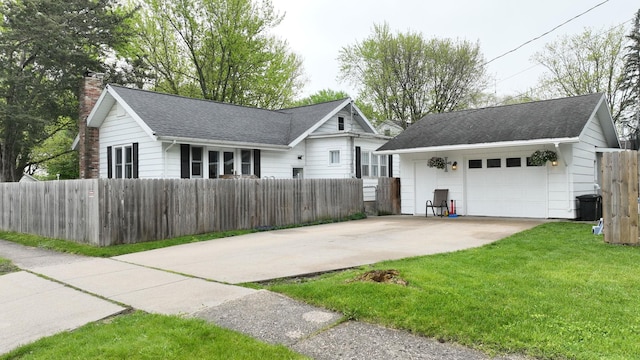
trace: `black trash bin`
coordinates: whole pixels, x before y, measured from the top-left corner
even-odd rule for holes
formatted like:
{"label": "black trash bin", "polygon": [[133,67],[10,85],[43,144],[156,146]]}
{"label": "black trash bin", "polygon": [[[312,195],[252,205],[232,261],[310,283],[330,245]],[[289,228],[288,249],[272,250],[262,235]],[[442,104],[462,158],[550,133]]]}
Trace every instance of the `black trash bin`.
{"label": "black trash bin", "polygon": [[601,201],[602,197],[597,194],[588,194],[586,195],[582,195],[577,197],[579,204],[580,220],[587,221],[592,221],[599,220],[602,216],[602,208]]}

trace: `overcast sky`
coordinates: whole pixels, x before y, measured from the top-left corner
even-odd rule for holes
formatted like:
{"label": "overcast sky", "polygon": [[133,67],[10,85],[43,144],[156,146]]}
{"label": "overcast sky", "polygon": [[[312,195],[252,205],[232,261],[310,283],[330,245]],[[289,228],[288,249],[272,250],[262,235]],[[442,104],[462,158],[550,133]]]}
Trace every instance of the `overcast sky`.
{"label": "overcast sky", "polygon": [[[478,41],[486,60],[492,59],[544,33],[605,0],[542,0],[530,1],[508,0],[448,0],[442,1],[416,0],[272,0],[275,9],[286,15],[283,21],[274,31],[276,35],[288,41],[291,50],[302,56],[308,83],[304,90],[304,96],[322,89],[343,90],[356,97],[355,90],[345,83],[338,83],[338,55],[341,48],[363,40],[371,34],[373,23],[380,24],[386,21],[394,32],[411,30],[421,32],[425,38],[454,38]],[[578,34],[586,27],[603,29],[623,23],[626,29],[630,29],[635,12],[640,8],[640,0],[610,0],[604,4],[515,52],[495,61],[488,65],[488,72],[495,80],[487,91],[495,92],[499,95],[517,95],[534,86],[544,68],[533,63],[529,58],[546,44],[565,34]]]}

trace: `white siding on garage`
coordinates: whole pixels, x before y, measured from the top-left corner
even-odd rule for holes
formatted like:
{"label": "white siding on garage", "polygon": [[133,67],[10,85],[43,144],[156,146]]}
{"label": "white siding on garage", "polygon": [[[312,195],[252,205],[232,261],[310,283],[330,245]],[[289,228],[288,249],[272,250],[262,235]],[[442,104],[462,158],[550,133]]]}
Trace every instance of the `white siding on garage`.
{"label": "white siding on garage", "polygon": [[[455,200],[458,214],[465,214],[463,191],[463,154],[459,152],[442,153],[404,154],[399,155],[399,175],[401,178],[401,213],[406,214],[420,215],[424,216],[426,209],[425,205],[427,200],[433,200],[433,191],[436,189],[449,189],[449,200]],[[449,162],[457,161],[458,165],[458,170],[453,171],[450,167],[446,173],[443,169],[428,168],[428,160],[433,156],[448,157]]]}
{"label": "white siding on garage", "polygon": [[162,171],[162,148],[161,144],[150,137],[135,121],[132,117],[128,115],[118,103],[115,103],[101,126],[99,134],[100,160],[100,177],[107,178],[107,147],[112,146],[130,145],[136,141],[139,145],[139,178],[158,178],[163,176]]}

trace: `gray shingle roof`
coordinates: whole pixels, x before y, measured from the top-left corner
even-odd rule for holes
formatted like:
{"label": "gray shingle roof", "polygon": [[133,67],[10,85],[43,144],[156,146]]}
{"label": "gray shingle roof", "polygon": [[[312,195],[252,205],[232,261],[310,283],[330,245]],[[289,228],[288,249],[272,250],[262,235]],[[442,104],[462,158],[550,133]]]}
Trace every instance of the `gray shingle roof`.
{"label": "gray shingle roof", "polygon": [[152,130],[156,136],[253,143],[275,145],[287,145],[338,106],[343,100],[277,111],[235,105],[129,88],[115,85],[109,85]]}
{"label": "gray shingle roof", "polygon": [[427,115],[390,141],[378,149],[382,151],[442,146],[546,139],[571,138],[578,137],[587,123],[603,95],[599,93],[581,96],[478,109]]}
{"label": "gray shingle roof", "polygon": [[281,113],[287,114],[292,117],[291,140],[292,141],[301,135],[320,120],[343,103],[346,99],[337,100],[323,103],[292,108],[280,110]]}

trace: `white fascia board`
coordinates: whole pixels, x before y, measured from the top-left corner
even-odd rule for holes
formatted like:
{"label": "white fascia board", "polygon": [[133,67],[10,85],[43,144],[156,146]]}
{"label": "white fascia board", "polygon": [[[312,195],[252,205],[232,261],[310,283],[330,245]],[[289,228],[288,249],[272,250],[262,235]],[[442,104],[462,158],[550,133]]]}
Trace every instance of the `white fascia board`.
{"label": "white fascia board", "polygon": [[71,150],[77,150],[77,146],[79,145],[79,134],[77,134],[74,139],[71,146]]}
{"label": "white fascia board", "polygon": [[242,142],[227,141],[202,139],[182,137],[160,136],[157,137],[158,141],[175,143],[182,143],[199,146],[221,147],[226,148],[242,148],[266,150],[279,151],[287,151],[291,149],[291,147],[284,145],[278,145]]}
{"label": "white fascia board", "polygon": [[444,151],[468,150],[510,147],[544,145],[553,145],[563,143],[575,143],[579,142],[578,136],[573,138],[562,138],[542,139],[498,142],[471,144],[465,144],[449,145],[428,147],[404,149],[377,151],[373,153],[377,154],[401,154],[418,153]]}
{"label": "white fascia board", "polygon": [[319,134],[309,135],[308,138],[311,139],[331,138],[348,137],[361,138],[368,139],[385,140],[389,140],[392,138],[390,137],[373,133],[363,133],[344,131],[346,132],[340,132]]}
{"label": "white fascia board", "polygon": [[292,141],[289,145],[290,148],[292,148],[299,144],[303,140],[308,137],[311,133],[317,129],[351,102],[354,101],[350,98],[348,98],[333,110],[326,115],[312,126],[306,131],[297,138]]}
{"label": "white fascia board", "polygon": [[106,89],[109,93],[125,110],[143,130],[150,138],[154,140],[158,140],[158,138],[150,127],[146,123],[117,93],[111,86],[107,85]]}
{"label": "white fascia board", "polygon": [[115,102],[115,99],[110,95],[108,89],[110,88],[108,84],[107,86],[102,92],[88,116],[87,115],[86,123],[88,127],[92,127],[99,128],[102,124],[108,113]]}
{"label": "white fascia board", "polygon": [[373,125],[367,118],[360,110],[354,102],[352,102],[352,106],[356,111],[359,115],[364,121],[366,125],[373,133],[374,134],[378,134],[377,130],[376,129]]}

